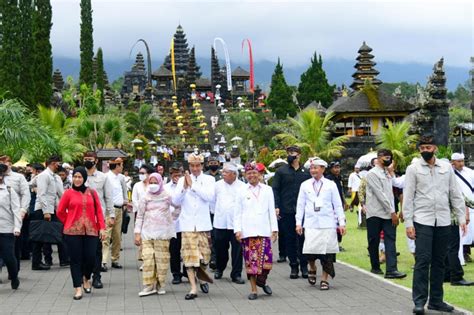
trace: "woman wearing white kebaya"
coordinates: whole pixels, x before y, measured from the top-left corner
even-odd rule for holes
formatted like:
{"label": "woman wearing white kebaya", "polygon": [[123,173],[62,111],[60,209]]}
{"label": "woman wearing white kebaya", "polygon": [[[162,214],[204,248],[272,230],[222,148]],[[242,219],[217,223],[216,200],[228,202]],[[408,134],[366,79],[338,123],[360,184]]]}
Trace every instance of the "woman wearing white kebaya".
{"label": "woman wearing white kebaya", "polygon": [[336,184],[332,181],[327,179],[323,176],[327,164],[324,160],[317,158],[310,158],[309,163],[310,173],[312,177],[301,184],[297,202],[296,217],[296,230],[299,235],[303,235],[303,226],[304,228],[305,240],[303,248],[303,254],[307,255],[310,268],[308,275],[308,282],[312,285],[316,285],[316,269],[315,260],[319,258],[323,270],[320,285],[321,290],[329,290],[328,275],[334,278],[335,274],[334,269],[335,254],[339,252],[339,248],[337,238],[337,228],[339,228],[343,236],[346,232],[344,211]]}

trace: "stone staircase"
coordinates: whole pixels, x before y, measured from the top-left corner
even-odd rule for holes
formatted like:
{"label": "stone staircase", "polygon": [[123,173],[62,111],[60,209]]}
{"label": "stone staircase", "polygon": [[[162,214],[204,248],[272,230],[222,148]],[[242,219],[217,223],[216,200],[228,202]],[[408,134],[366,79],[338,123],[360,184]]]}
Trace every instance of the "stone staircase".
{"label": "stone staircase", "polygon": [[205,122],[207,123],[209,132],[209,143],[213,145],[214,137],[214,133],[211,127],[212,126],[211,121],[211,116],[219,116],[219,113],[216,106],[212,103],[208,101],[200,101],[202,112],[205,117]]}

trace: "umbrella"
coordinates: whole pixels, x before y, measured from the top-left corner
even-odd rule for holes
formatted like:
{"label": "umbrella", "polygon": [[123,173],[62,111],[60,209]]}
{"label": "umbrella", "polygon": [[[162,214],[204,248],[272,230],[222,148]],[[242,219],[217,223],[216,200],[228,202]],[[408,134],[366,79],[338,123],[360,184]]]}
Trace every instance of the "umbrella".
{"label": "umbrella", "polygon": [[377,153],[374,151],[372,151],[360,157],[357,161],[356,165],[360,167],[361,168],[369,166],[372,159],[377,158]]}
{"label": "umbrella", "polygon": [[13,165],[13,166],[18,167],[26,167],[28,163],[28,162],[22,159],[18,161],[14,164]]}
{"label": "umbrella", "polygon": [[242,137],[236,136],[232,138],[231,141],[241,141],[244,139],[240,138]]}
{"label": "umbrella", "polygon": [[283,163],[288,164],[287,161],[280,158],[277,159],[270,163],[268,167],[271,168],[275,168],[276,166],[277,165]]}

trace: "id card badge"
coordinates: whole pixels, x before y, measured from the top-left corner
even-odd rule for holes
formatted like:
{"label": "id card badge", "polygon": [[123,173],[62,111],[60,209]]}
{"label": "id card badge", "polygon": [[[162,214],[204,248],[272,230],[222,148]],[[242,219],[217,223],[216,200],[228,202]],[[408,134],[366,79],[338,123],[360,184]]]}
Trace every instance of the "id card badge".
{"label": "id card badge", "polygon": [[314,205],[314,210],[315,212],[319,212],[321,209],[323,205],[323,201],[322,198],[318,197],[317,197],[313,205]]}

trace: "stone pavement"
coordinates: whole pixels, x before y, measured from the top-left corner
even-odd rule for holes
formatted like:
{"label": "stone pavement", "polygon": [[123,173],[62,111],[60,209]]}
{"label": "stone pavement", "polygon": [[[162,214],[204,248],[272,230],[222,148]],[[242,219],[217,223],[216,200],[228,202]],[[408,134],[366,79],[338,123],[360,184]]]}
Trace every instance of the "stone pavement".
{"label": "stone pavement", "polygon": [[103,274],[104,289],[94,291],[89,295],[84,294],[83,300],[77,301],[72,300],[73,291],[69,268],[59,268],[56,252],[53,257],[55,264],[50,271],[31,271],[30,261],[22,261],[22,269],[20,273],[21,284],[19,290],[12,292],[5,270],[1,275],[3,282],[0,286],[0,314],[67,314],[222,314],[296,313],[319,314],[411,314],[412,305],[410,292],[340,263],[336,264],[336,278],[330,281],[332,288],[328,291],[321,291],[316,287],[311,287],[305,279],[289,280],[289,265],[275,263],[269,277],[268,284],[273,288],[273,296],[266,296],[260,291],[259,299],[254,301],[247,300],[250,284],[240,285],[232,283],[229,278],[230,270],[226,270],[223,278],[210,285],[209,295],[198,293],[199,297],[193,301],[184,301],[184,296],[189,290],[189,284],[172,285],[169,281],[166,288],[167,294],[163,296],[156,295],[141,298],[137,296],[141,286],[141,277],[136,259],[136,249],[132,242],[132,234],[124,235],[125,244],[121,259],[125,269],[119,270],[115,269]]}

